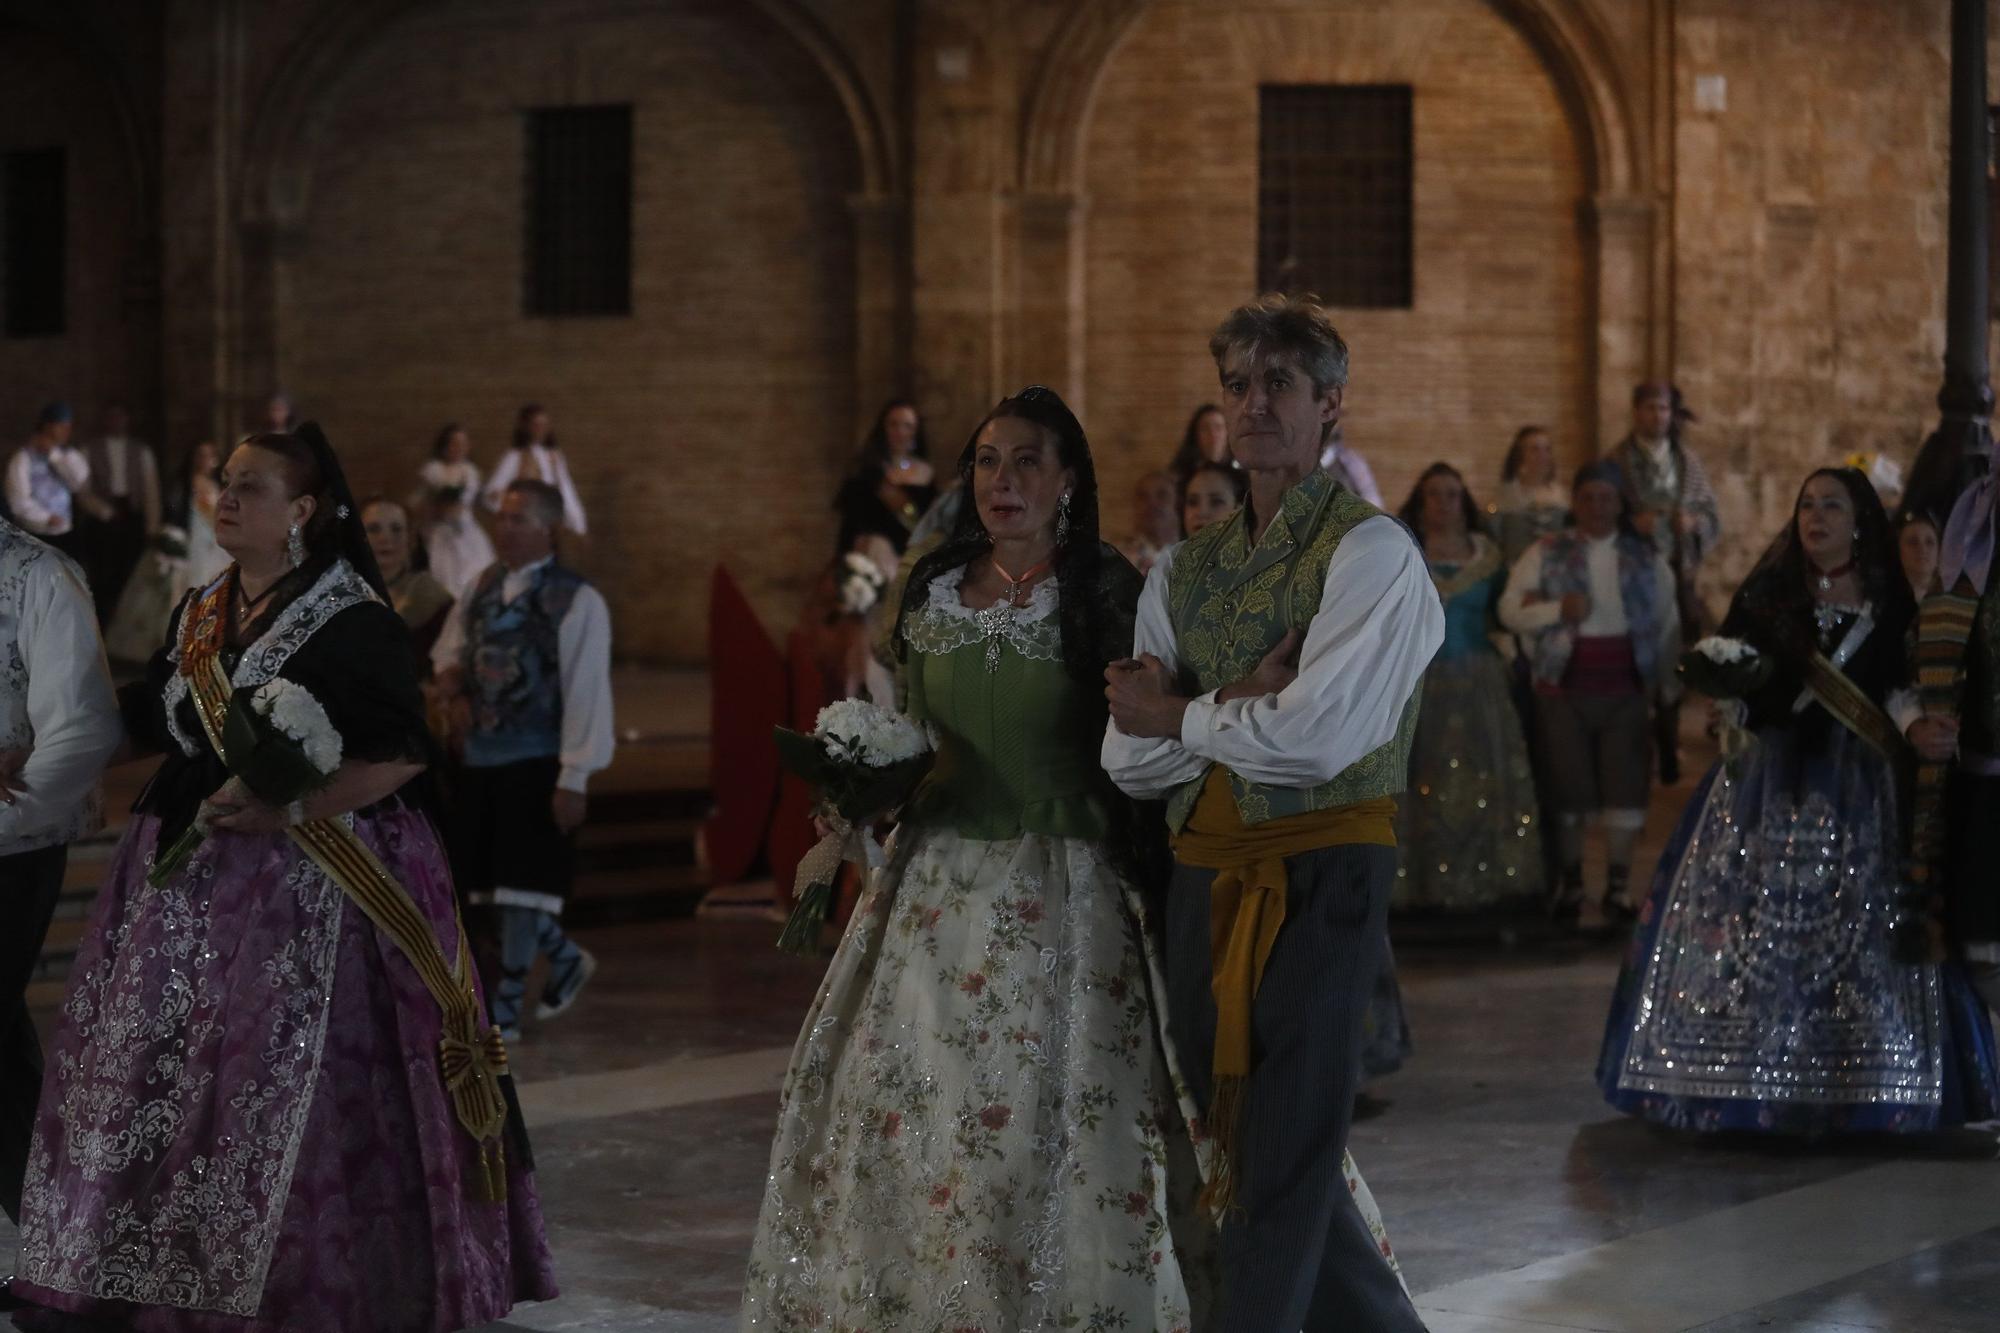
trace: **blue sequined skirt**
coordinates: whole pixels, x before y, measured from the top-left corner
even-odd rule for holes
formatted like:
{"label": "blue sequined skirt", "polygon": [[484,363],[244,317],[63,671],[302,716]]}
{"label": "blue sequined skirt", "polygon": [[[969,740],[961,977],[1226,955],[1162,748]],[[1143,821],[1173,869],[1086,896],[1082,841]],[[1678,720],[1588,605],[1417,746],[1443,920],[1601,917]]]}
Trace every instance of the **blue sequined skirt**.
{"label": "blue sequined skirt", "polygon": [[1888,766],[1858,738],[1838,728],[1814,753],[1803,753],[1788,732],[1770,731],[1732,765],[1719,764],[1704,777],[1662,856],[1613,1000],[1597,1071],[1600,1087],[1614,1108],[1666,1125],[1707,1132],[1750,1131],[1807,1136],[1864,1132],[1920,1132],[1995,1116],[2000,1105],[2000,1062],[1987,1012],[1958,966],[1898,963],[1889,933],[1900,905],[1896,802]]}

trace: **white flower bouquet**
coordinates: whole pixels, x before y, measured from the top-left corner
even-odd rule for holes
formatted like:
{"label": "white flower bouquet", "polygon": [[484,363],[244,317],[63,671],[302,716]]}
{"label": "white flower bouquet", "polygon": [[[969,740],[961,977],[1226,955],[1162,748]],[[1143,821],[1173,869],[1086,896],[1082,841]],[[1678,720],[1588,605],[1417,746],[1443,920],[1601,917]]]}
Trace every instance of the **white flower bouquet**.
{"label": "white flower bouquet", "polygon": [[904,802],[930,767],[934,757],[934,739],[926,728],[902,713],[862,700],[841,700],[821,709],[810,736],[784,728],[774,729],[781,761],[791,773],[813,784],[819,792],[815,812],[830,829],[800,862],[796,883],[797,904],[779,939],[779,947],[794,952],[813,953],[832,906],[833,888],[841,863],[851,861],[866,868],[881,863],[881,849],[869,834],[869,825]]}
{"label": "white flower bouquet", "polygon": [[[223,721],[222,742],[232,774],[258,799],[275,806],[288,806],[325,787],[340,764],[344,745],[321,703],[304,686],[276,677],[254,690],[233,692]],[[209,833],[206,824],[199,818],[156,861],[148,881],[160,886],[184,863]]]}
{"label": "white flower bouquet", "polygon": [[1726,771],[1733,778],[1739,775],[1741,757],[1749,750],[1751,738],[1747,727],[1748,709],[1743,698],[1770,681],[1774,664],[1750,644],[1742,640],[1718,635],[1702,639],[1680,659],[1679,673],[1689,687],[1716,700],[1714,730]]}
{"label": "white flower bouquet", "polygon": [[1689,688],[1715,699],[1740,699],[1765,684],[1772,674],[1772,663],[1752,645],[1740,639],[1712,635],[1701,640],[1681,658],[1678,671]]}
{"label": "white flower bouquet", "polygon": [[857,553],[849,553],[844,557],[838,579],[838,595],[842,611],[850,615],[865,616],[879,603],[887,582],[879,567],[867,556]]}

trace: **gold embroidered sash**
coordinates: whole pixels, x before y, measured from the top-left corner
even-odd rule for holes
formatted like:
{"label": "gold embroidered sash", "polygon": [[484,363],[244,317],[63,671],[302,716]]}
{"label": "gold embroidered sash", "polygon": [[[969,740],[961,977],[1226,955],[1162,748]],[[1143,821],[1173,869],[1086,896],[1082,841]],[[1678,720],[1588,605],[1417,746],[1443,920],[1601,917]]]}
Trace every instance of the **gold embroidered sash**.
{"label": "gold embroidered sash", "polygon": [[1820,652],[1813,652],[1805,663],[1805,681],[1815,698],[1831,715],[1851,732],[1873,748],[1896,769],[1900,787],[1912,760],[1912,750],[1891,718],[1864,690]]}
{"label": "gold embroidered sash", "polygon": [[[478,1145],[480,1169],[472,1197],[495,1204],[506,1198],[506,1167],[502,1138],[508,1110],[498,1079],[507,1072],[507,1054],[497,1028],[484,1018],[472,974],[472,952],[454,906],[458,965],[448,965],[434,931],[407,891],[344,821],[321,817],[288,828],[290,837],[400,950],[422,979],[442,1015],[439,1068],[459,1123]],[[229,765],[221,737],[233,687],[220,662],[223,610],[234,585],[234,575],[219,580],[185,615],[179,671],[187,681],[196,712],[218,756]]]}

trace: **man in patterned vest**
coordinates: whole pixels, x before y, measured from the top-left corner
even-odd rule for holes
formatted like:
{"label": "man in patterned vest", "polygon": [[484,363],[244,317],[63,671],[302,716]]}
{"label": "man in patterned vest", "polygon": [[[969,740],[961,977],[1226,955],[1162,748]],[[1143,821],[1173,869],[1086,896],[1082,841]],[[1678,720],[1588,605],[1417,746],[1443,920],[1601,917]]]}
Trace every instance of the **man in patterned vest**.
{"label": "man in patterned vest", "polygon": [[[1673,385],[1663,381],[1648,381],[1635,386],[1632,395],[1633,428],[1629,434],[1606,451],[1605,459],[1617,466],[1633,529],[1650,541],[1672,570],[1675,580],[1677,615],[1689,639],[1699,636],[1708,620],[1695,586],[1699,567],[1720,538],[1717,498],[1699,457],[1681,439],[1681,427],[1696,420]],[[1659,750],[1660,779],[1670,786],[1679,780],[1679,703],[1677,698],[1657,701],[1653,714],[1655,744]]]}
{"label": "man in patterned vest", "polygon": [[[0,1211],[17,1220],[42,1071],[41,1051],[25,998],[64,878],[68,843],[97,828],[99,773],[122,739],[123,729],[84,580],[68,559],[7,521],[0,519]],[[8,1308],[4,1282],[0,1284],[0,1309]]]}
{"label": "man in patterned vest", "polygon": [[451,610],[431,655],[440,689],[452,705],[454,738],[462,744],[463,765],[456,773],[452,849],[456,883],[468,903],[498,908],[501,974],[492,994],[493,1019],[508,1040],[518,1040],[528,976],[538,955],[548,958],[548,974],[536,1018],[553,1019],[571,1008],[596,967],[594,958],[565,935],[559,920],[574,874],[574,837],[585,816],[588,777],[611,762],[615,744],[609,674],[611,628],[605,599],[579,575],[556,562],[555,540],[564,515],[562,493],[543,481],[515,480],[504,490],[493,533],[500,561],[486,570]]}
{"label": "man in patterned vest", "polygon": [[1533,682],[1536,739],[1547,769],[1550,801],[1558,812],[1560,876],[1551,904],[1555,917],[1574,923],[1585,899],[1583,850],[1586,820],[1598,820],[1607,846],[1606,880],[1599,898],[1608,924],[1625,925],[1638,915],[1629,880],[1633,849],[1644,827],[1651,793],[1651,711],[1665,702],[1677,707],[1679,684],[1675,671],[1681,636],[1672,569],[1654,546],[1630,526],[1618,466],[1603,459],[1579,469],[1572,487],[1573,527],[1544,536],[1519,556],[1499,604],[1499,620],[1526,644]]}
{"label": "man in patterned vest", "polygon": [[1341,410],[1348,350],[1322,308],[1309,300],[1271,296],[1231,313],[1211,339],[1235,458],[1251,475],[1249,503],[1233,517],[1164,552],[1149,575],[1139,606],[1133,658],[1107,671],[1111,720],[1102,751],[1107,772],[1132,796],[1167,799],[1176,864],[1166,912],[1167,1021],[1219,1155],[1206,1198],[1221,1219],[1222,1329],[1235,1333],[1327,1328],[1411,1331],[1423,1325],[1344,1186],[1342,1166],[1360,1070],[1363,1019],[1379,965],[1395,864],[1394,795],[1404,789],[1422,673],[1444,637],[1443,611],[1411,534],[1316,466]]}

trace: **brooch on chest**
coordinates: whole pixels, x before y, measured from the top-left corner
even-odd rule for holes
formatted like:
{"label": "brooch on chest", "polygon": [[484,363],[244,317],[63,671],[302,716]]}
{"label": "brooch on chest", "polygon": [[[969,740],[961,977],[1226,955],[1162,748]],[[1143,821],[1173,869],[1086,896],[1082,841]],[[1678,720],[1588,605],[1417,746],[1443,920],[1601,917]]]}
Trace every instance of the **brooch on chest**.
{"label": "brooch on chest", "polygon": [[1004,600],[975,613],[974,620],[981,632],[985,645],[984,658],[986,670],[990,673],[997,673],[1000,663],[1002,641],[1014,627],[1016,619],[1016,608]]}

